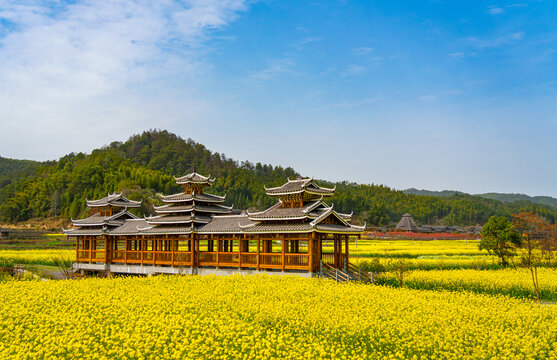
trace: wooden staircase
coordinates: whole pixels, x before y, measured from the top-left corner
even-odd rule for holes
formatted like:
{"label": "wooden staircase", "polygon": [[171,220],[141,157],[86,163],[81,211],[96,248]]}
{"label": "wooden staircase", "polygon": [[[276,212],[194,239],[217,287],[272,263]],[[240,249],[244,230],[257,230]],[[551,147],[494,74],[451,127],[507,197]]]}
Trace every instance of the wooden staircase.
{"label": "wooden staircase", "polygon": [[373,273],[368,272],[363,270],[357,266],[349,262],[345,261],[343,269],[338,269],[329,264],[325,263],[321,259],[320,264],[320,277],[332,279],[340,283],[353,281],[357,281],[367,283],[374,283]]}

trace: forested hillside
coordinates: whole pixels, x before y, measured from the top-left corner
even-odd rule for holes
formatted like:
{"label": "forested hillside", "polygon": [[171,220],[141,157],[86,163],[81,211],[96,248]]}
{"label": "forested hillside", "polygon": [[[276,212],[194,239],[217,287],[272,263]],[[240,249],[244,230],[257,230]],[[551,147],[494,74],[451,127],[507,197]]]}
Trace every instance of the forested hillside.
{"label": "forested hillside", "polygon": [[[143,206],[136,211],[139,215],[151,213],[153,204],[160,204],[160,194],[169,194],[180,190],[171,177],[188,173],[195,162],[198,172],[217,178],[210,191],[216,194],[227,195],[227,203],[241,209],[262,209],[273,204],[275,200],[266,196],[263,186],[274,186],[282,184],[288,177],[295,178],[298,174],[291,168],[235,161],[222,154],[214,153],[190,139],[186,140],[165,131],[150,131],[132,137],[124,143],[115,142],[90,154],[70,154],[58,160],[34,165],[27,173],[19,174],[13,172],[9,182],[0,186],[0,220],[12,222],[40,217],[59,216],[65,218],[85,216],[87,211],[84,200],[104,197],[108,192],[121,191],[134,200],[143,200]],[[419,223],[428,224],[440,223],[464,225],[483,224],[491,215],[507,215],[519,211],[534,211],[554,222],[557,211],[551,207],[524,202],[502,203],[496,200],[461,194],[446,197],[422,196],[407,194],[382,185],[366,185],[347,183],[332,184],[322,180],[321,185],[338,186],[334,197],[328,201],[334,203],[336,209],[342,212],[354,211],[356,222],[366,222],[371,225],[385,225],[399,220],[403,213],[410,212]]]}
{"label": "forested hillside", "polygon": [[28,160],[19,160],[0,157],[0,188],[4,186],[8,185],[15,179],[32,174],[33,170],[41,163],[37,162]]}
{"label": "forested hillside", "polygon": [[[475,196],[483,198],[496,200],[502,202],[529,202],[537,204],[546,205],[557,208],[557,199],[549,196],[529,196],[524,194],[492,193],[482,193],[480,194],[475,194]],[[435,191],[425,190],[419,190],[414,188],[410,188],[402,191],[408,194],[442,197],[447,197],[455,195],[470,195],[465,193],[452,190]]]}

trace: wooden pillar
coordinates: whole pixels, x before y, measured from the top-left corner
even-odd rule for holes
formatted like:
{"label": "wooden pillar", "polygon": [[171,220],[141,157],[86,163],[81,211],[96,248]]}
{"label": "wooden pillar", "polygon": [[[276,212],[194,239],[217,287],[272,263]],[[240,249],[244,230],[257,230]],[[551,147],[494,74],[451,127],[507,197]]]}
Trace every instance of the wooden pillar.
{"label": "wooden pillar", "polygon": [[104,260],[103,260],[106,265],[108,262],[108,254],[109,250],[108,243],[108,235],[105,234],[103,237],[104,237],[104,248],[105,252],[104,256]]}
{"label": "wooden pillar", "polygon": [[257,257],[256,262],[257,260],[256,268],[259,272],[260,268],[260,236],[261,235],[257,234],[257,248],[256,253],[257,251],[256,259]]}
{"label": "wooden pillar", "polygon": [[174,239],[169,241],[171,241],[171,266],[174,267],[174,252],[175,246],[174,248],[174,243],[176,240]]}
{"label": "wooden pillar", "polygon": [[79,237],[76,237],[76,260],[79,261],[79,244],[80,240]]}
{"label": "wooden pillar", "polygon": [[89,263],[92,263],[92,240],[90,237],[88,241],[89,257],[88,257],[89,259]]}
{"label": "wooden pillar", "polygon": [[221,248],[221,244],[220,235],[217,235],[217,242],[216,251],[217,251],[216,258],[216,268],[219,269],[219,256]]}
{"label": "wooden pillar", "polygon": [[244,233],[243,236],[238,238],[238,269],[241,269],[242,267],[242,252],[243,246],[242,242],[243,242],[246,235]]}
{"label": "wooden pillar", "polygon": [[314,261],[313,248],[314,236],[314,232],[311,232],[308,236],[308,270],[310,273],[314,272],[314,265],[313,267]]}
{"label": "wooden pillar", "polygon": [[349,235],[345,235],[345,256],[346,262],[348,265],[349,261]]}
{"label": "wooden pillar", "polygon": [[144,235],[141,235],[141,253],[140,252],[141,265],[145,264],[144,263],[144,253],[146,246],[146,241],[144,239]]}
{"label": "wooden pillar", "polygon": [[191,268],[195,267],[194,266],[195,261],[194,258],[194,235],[192,232],[190,235],[190,252]]}
{"label": "wooden pillar", "polygon": [[[282,270],[284,273],[285,269],[286,261],[285,262],[286,256],[285,257],[286,249],[286,242],[284,234],[282,236],[282,242],[281,240],[282,246]],[[279,235],[280,234],[277,234],[277,238]]]}

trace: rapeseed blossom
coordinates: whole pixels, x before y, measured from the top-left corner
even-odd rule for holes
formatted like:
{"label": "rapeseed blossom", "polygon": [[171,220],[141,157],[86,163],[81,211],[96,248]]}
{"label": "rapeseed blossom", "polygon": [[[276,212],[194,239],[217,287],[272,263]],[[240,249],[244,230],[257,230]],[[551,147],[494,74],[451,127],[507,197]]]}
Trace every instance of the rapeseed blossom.
{"label": "rapeseed blossom", "polygon": [[271,276],[159,276],[148,278],[137,277],[106,279],[90,278],[78,281],[8,282],[0,284],[0,359],[70,358],[91,359],[266,359],[270,358],[293,359],[478,359],[483,358],[536,359],[557,358],[557,306],[541,306],[535,303],[502,296],[490,296],[468,292],[426,291],[357,284],[338,284],[329,280]]}

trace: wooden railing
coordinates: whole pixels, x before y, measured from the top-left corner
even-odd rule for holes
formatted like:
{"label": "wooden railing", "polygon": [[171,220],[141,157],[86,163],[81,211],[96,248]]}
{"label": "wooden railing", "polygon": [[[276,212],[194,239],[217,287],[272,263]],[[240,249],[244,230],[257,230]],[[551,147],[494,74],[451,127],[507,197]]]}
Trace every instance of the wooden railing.
{"label": "wooden railing", "polygon": [[217,253],[215,252],[200,252],[199,255],[199,265],[201,266],[205,265],[206,266],[216,266],[217,264]]}
{"label": "wooden railing", "polygon": [[[308,253],[285,253],[283,265],[283,254],[278,252],[268,253],[242,252],[200,252],[196,254],[196,266],[206,266],[272,269],[299,270],[309,270],[310,266],[310,259]],[[192,262],[192,253],[188,251],[168,251],[134,250],[109,250],[108,257],[108,262],[116,264],[149,265],[191,266]],[[77,262],[104,262],[105,258],[105,250],[77,250]],[[334,264],[334,254],[328,253],[324,253],[322,257],[323,262],[327,264]]]}
{"label": "wooden railing", "polygon": [[218,263],[219,266],[238,266],[239,260],[239,254],[236,252],[219,252],[219,256]]}
{"label": "wooden railing", "polygon": [[260,268],[282,268],[282,254],[280,253],[260,253]]}
{"label": "wooden railing", "polygon": [[104,250],[78,250],[77,253],[77,261],[86,262],[104,262],[105,252]]}
{"label": "wooden railing", "polygon": [[289,269],[308,269],[309,263],[309,255],[307,254],[285,254],[285,267]]}
{"label": "wooden railing", "polygon": [[241,253],[241,266],[244,267],[256,267],[257,265],[257,254],[255,253]]}
{"label": "wooden railing", "polygon": [[322,253],[321,258],[324,264],[334,264],[334,254],[332,253]]}

